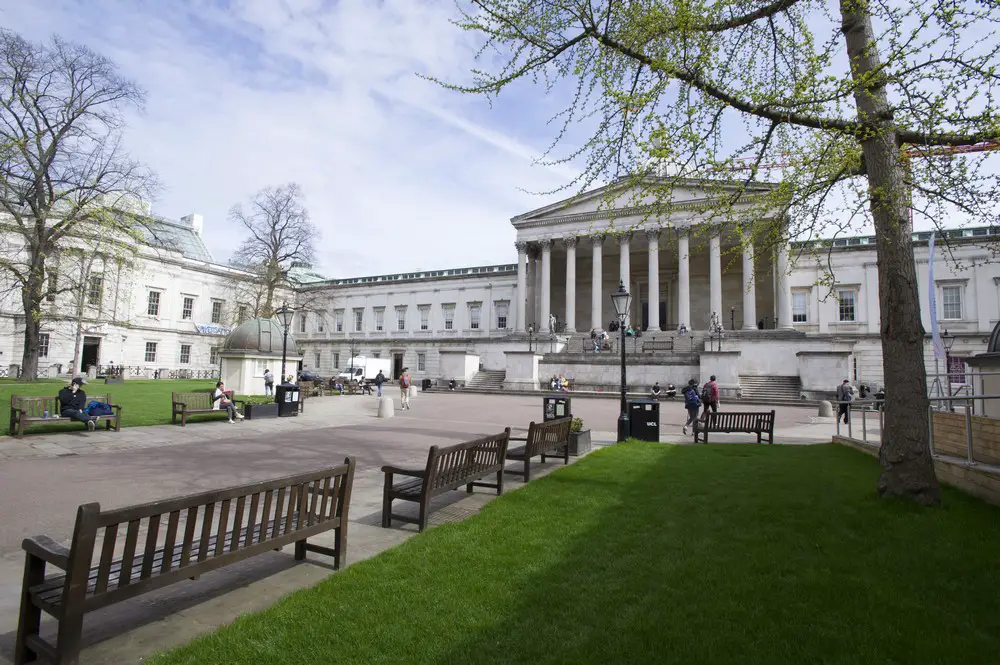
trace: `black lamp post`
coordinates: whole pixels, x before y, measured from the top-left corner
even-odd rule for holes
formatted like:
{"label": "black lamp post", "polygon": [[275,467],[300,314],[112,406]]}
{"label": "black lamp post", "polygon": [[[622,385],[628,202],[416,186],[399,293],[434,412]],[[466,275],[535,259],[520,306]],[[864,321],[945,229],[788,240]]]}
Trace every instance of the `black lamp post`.
{"label": "black lamp post", "polygon": [[282,350],[281,373],[280,378],[282,383],[287,379],[285,374],[286,368],[287,342],[289,329],[291,325],[294,314],[294,310],[288,307],[287,303],[283,303],[281,308],[274,312],[278,315],[283,327],[283,341]]}
{"label": "black lamp post", "polygon": [[[941,337],[945,350],[946,369],[947,393],[948,398],[952,396],[951,387],[950,360],[950,352],[956,340],[956,336],[945,329]],[[954,404],[950,399],[948,404],[950,412],[954,410]]]}
{"label": "black lamp post", "polygon": [[730,330],[735,330],[735,306],[731,306],[731,325]]}
{"label": "black lamp post", "polygon": [[529,337],[529,352],[533,352],[533,339],[534,329],[533,324],[529,324],[527,332]]}
{"label": "black lamp post", "polygon": [[621,381],[620,414],[618,422],[618,434],[617,441],[622,442],[628,439],[630,434],[626,400],[626,368],[625,345],[626,340],[625,323],[630,308],[631,296],[621,281],[617,291],[611,295],[615,311],[619,319],[621,335]]}

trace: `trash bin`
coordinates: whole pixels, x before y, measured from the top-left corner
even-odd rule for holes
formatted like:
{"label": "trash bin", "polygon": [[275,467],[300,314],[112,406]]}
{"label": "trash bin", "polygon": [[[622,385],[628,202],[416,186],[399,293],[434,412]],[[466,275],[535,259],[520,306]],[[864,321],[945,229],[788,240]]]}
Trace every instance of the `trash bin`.
{"label": "trash bin", "polygon": [[432,386],[432,380],[428,378],[421,379],[421,390],[426,391],[430,390]]}
{"label": "trash bin", "polygon": [[299,411],[300,390],[296,384],[284,383],[275,387],[275,400],[278,406],[278,417],[297,416]]}
{"label": "trash bin", "polygon": [[631,437],[643,441],[659,442],[659,402],[652,400],[634,400],[628,402],[628,411]]}
{"label": "trash bin", "polygon": [[571,415],[571,398],[564,396],[558,396],[555,395],[543,397],[543,421],[546,422]]}

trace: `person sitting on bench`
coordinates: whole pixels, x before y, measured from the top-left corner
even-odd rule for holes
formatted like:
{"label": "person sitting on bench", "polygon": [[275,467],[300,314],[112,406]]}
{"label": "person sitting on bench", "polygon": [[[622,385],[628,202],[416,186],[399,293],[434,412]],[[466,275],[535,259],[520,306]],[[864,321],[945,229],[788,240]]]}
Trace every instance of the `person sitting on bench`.
{"label": "person sitting on bench", "polygon": [[225,390],[224,382],[219,381],[213,394],[213,408],[220,408],[225,409],[228,413],[230,424],[234,423],[234,417],[241,420],[245,417],[237,411],[235,405],[229,398]]}
{"label": "person sitting on bench", "polygon": [[72,379],[70,386],[61,389],[58,395],[60,406],[60,415],[65,418],[69,418],[73,420],[86,423],[88,430],[93,431],[96,427],[96,419],[88,415],[84,410],[87,403],[86,395],[81,386],[86,382],[83,378],[77,377]]}

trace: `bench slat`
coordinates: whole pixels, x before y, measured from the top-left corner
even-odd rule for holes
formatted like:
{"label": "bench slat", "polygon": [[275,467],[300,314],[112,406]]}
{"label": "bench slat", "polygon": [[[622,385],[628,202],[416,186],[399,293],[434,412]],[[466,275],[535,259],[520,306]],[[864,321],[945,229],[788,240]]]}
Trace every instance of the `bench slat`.
{"label": "bench slat", "polygon": [[154,515],[149,518],[146,545],[143,553],[141,579],[146,579],[151,576],[153,568],[153,557],[157,549],[157,543],[159,532],[160,515]]}

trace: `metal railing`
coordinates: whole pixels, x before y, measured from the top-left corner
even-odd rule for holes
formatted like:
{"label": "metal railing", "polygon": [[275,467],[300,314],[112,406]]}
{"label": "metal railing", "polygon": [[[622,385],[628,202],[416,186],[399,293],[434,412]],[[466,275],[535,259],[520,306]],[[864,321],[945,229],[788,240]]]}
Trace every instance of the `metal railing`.
{"label": "metal railing", "polygon": [[[625,354],[643,355],[655,352],[668,353],[690,353],[694,351],[695,347],[704,342],[689,335],[681,336],[662,335],[658,337],[645,334],[638,336],[626,336],[625,341]],[[581,349],[583,353],[619,353],[621,341],[620,333],[608,335],[599,351],[595,349],[596,339],[586,338],[581,340]],[[670,348],[657,348],[665,342],[670,342]]]}

